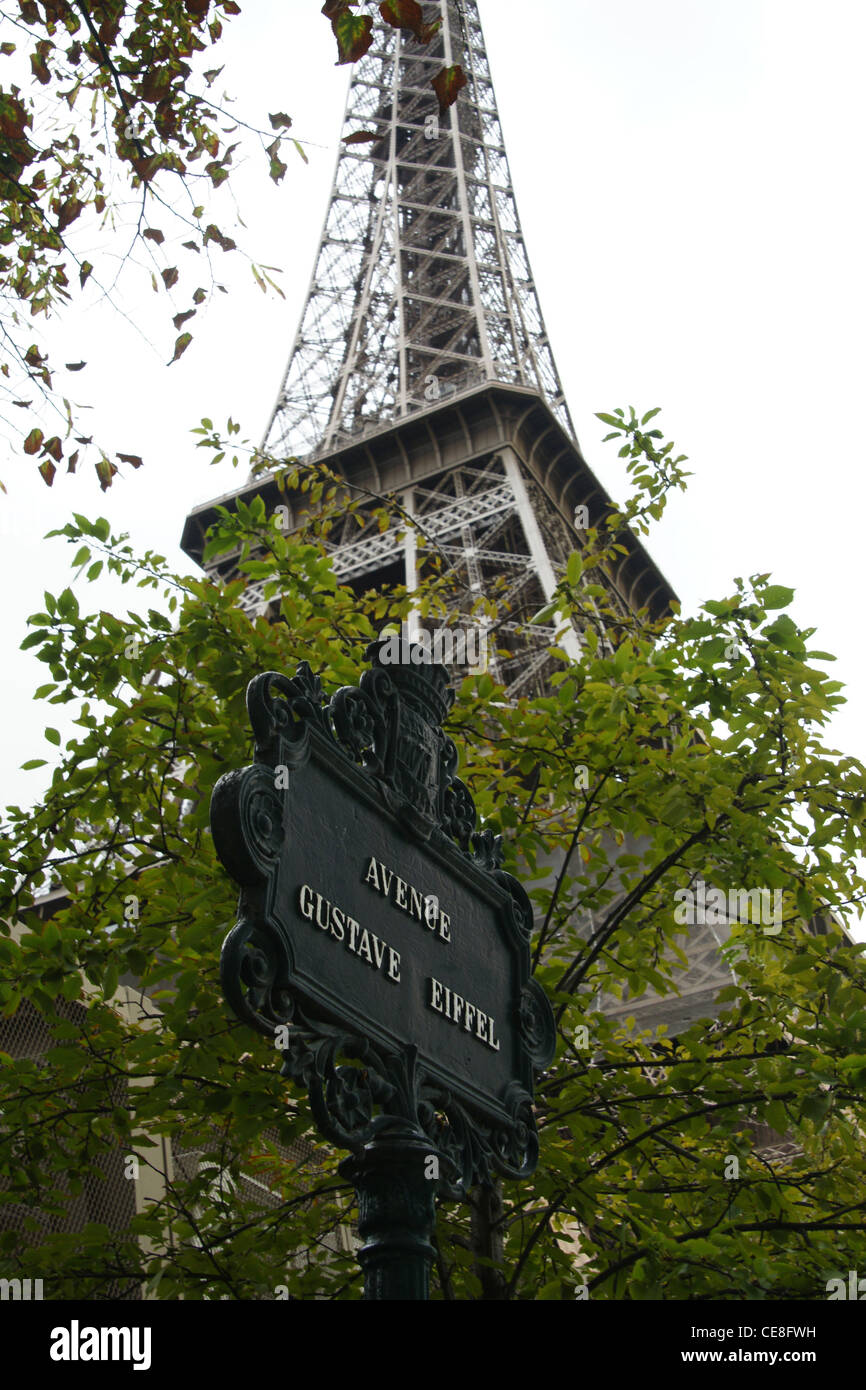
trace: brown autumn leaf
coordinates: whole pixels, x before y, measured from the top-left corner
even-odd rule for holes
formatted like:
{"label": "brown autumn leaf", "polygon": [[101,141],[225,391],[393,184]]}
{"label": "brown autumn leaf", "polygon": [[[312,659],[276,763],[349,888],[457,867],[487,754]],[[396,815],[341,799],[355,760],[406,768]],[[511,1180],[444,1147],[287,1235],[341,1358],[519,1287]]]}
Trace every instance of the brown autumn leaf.
{"label": "brown autumn leaf", "polygon": [[173,267],[162,271],[161,275],[166,289],[170,289],[177,281],[179,277],[178,269]]}
{"label": "brown autumn leaf", "polygon": [[165,239],[163,232],[161,230],[153,228],[146,228],[143,232],[143,238],[152,240],[158,244],[162,244]]}
{"label": "brown autumn leaf", "polygon": [[28,113],[22,103],[3,92],[0,96],[0,134],[10,140],[20,140],[24,138],[25,127],[29,121]]}
{"label": "brown autumn leaf", "polygon": [[444,114],[447,109],[455,103],[461,90],[467,86],[468,80],[462,67],[458,64],[443,68],[432,81],[432,85],[439,99],[440,105],[440,113]]}
{"label": "brown autumn leaf", "polygon": [[97,32],[105,48],[110,49],[115,42],[119,32],[121,20],[124,14],[125,4],[116,2],[113,6],[101,6],[109,9],[108,17],[103,20]]}
{"label": "brown autumn leaf", "polygon": [[24,452],[29,455],[37,453],[41,446],[43,441],[43,432],[34,426],[24,443]]}
{"label": "brown autumn leaf", "polygon": [[223,164],[218,161],[211,161],[205,166],[205,171],[209,176],[214,187],[219,187],[230,175],[230,170]]}
{"label": "brown autumn leaf", "polygon": [[139,90],[143,100],[149,103],[157,103],[163,100],[168,94],[170,85],[171,75],[169,68],[165,67],[152,66],[148,70]]}
{"label": "brown autumn leaf", "polygon": [[175,348],[173,356],[168,365],[170,365],[179,359],[189,345],[192,340],[192,336],[189,332],[185,332],[178,337],[175,344]]}
{"label": "brown autumn leaf", "polygon": [[38,470],[43,478],[47,486],[51,488],[56,472],[56,468],[53,462],[49,459],[42,462],[39,466]]}
{"label": "brown autumn leaf", "polygon": [[441,21],[431,24],[425,22],[422,9],[417,0],[383,0],[379,7],[382,18],[391,26],[410,32],[422,44],[428,44],[441,27]]}
{"label": "brown autumn leaf", "polygon": [[30,62],[33,74],[42,85],[47,85],[51,80],[51,74],[45,62],[44,56],[40,53],[34,53],[30,55]]}
{"label": "brown autumn leaf", "polygon": [[282,128],[289,128],[292,124],[292,118],[283,112],[269,113],[269,120],[273,129],[278,130]]}
{"label": "brown autumn leaf", "polygon": [[74,372],[80,371],[87,365],[85,361],[80,361],[76,363],[66,363],[65,366],[67,370]]}
{"label": "brown autumn leaf", "polygon": [[376,142],[382,137],[375,132],[365,131],[355,132],[344,138],[345,145],[353,145]]}
{"label": "brown autumn leaf", "polygon": [[135,172],[143,183],[149,182],[159,170],[161,161],[159,156],[153,156],[149,157],[140,157],[132,158],[130,162]]}
{"label": "brown autumn leaf", "polygon": [[43,451],[47,453],[57,462],[61,462],[63,455],[62,444],[59,436],[53,436],[43,444]]}
{"label": "brown autumn leaf", "polygon": [[215,224],[209,224],[206,229],[203,239],[205,244],[211,241],[215,241],[225,252],[236,248],[236,242],[222,233]]}
{"label": "brown autumn leaf", "polygon": [[83,209],[83,205],[78,199],[70,198],[63,203],[60,209],[58,219],[58,227],[61,232],[80,216]]}
{"label": "brown autumn leaf", "polygon": [[117,456],[119,460],[129,463],[133,468],[137,469],[143,466],[143,459],[139,456],[118,452]]}
{"label": "brown autumn leaf", "polygon": [[80,216],[83,209],[83,205],[78,199],[70,198],[64,202],[60,208],[58,218],[58,228],[61,232]]}
{"label": "brown autumn leaf", "polygon": [[75,450],[68,460],[67,465],[67,473],[75,474],[76,467],[79,457],[79,451]]}
{"label": "brown autumn leaf", "polygon": [[93,270],[93,266],[89,261],[85,260],[80,266],[79,277],[81,289],[82,289]]}
{"label": "brown autumn leaf", "polygon": [[357,0],[327,0],[321,12],[331,19],[332,29],[338,42],[338,56],[337,65],[351,64],[364,56],[373,43],[373,21],[371,16],[353,14],[350,6]]}
{"label": "brown autumn leaf", "polygon": [[198,287],[192,296],[194,304],[199,305],[207,298],[205,289]]}
{"label": "brown autumn leaf", "polygon": [[196,311],[195,309],[191,309],[173,316],[173,324],[178,331],[186,321],[195,315]]}

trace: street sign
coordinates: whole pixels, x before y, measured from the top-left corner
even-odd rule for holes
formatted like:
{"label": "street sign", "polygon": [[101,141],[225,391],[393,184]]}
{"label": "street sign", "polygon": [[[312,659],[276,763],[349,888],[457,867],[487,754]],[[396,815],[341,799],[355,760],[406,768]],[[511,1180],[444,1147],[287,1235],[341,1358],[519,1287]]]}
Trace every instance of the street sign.
{"label": "street sign", "polygon": [[237,923],[224,942],[220,966],[224,992],[237,1017],[274,1039],[284,1058],[283,1072],[308,1088],[315,1120],[326,1137],[359,1157],[385,1133],[442,1162],[451,1186],[490,1181],[495,1172],[517,1178],[533,1171],[538,1150],[532,1102],[534,1070],[550,1064],[556,1044],[549,1000],[530,976],[531,905],[521,885],[502,869],[501,839],[479,829],[470,791],[456,775],[459,753],[441,727],[454,699],[446,670],[406,643],[403,663],[384,665],[385,642],[370,648],[371,665],[358,686],[340,690],[329,703],[307,663],[291,678],[270,672],[253,679],[246,698],[255,740],[254,764],[224,776],[213,791],[211,820],[216,852],[241,889]]}

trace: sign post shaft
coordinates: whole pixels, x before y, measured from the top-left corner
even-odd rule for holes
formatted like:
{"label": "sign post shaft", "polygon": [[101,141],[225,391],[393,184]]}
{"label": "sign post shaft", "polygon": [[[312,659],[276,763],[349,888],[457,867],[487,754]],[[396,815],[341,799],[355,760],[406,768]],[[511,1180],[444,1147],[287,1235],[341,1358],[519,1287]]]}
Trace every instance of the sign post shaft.
{"label": "sign post shaft", "polygon": [[341,1165],[341,1172],[352,1181],[356,1189],[359,1212],[359,1230],[364,1243],[358,1255],[364,1275],[364,1300],[380,1301],[399,1300],[426,1301],[429,1297],[430,1272],[435,1254],[434,1244],[436,1183],[424,1175],[430,1155],[430,1143],[422,1137],[385,1135],[379,1136]]}

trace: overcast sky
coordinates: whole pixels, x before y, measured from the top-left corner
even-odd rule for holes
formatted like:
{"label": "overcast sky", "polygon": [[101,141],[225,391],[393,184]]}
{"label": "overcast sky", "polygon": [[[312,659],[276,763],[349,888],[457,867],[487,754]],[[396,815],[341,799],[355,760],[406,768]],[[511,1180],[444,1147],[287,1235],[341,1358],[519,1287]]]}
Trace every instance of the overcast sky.
{"label": "overcast sky", "polygon": [[[620,492],[617,461],[593,412],[631,404],[641,411],[661,405],[660,424],[690,458],[691,488],[676,499],[648,548],[689,610],[732,591],[732,576],[767,572],[796,590],[795,620],[819,628],[814,644],[839,656],[834,675],[849,685],[849,703],[832,724],[832,746],[866,758],[861,589],[864,432],[860,418],[864,379],[864,80],[866,6],[856,0],[724,0],[481,0],[480,6],[521,219],[553,349],[585,456],[611,492]],[[146,461],[102,496],[94,479],[59,475],[50,493],[20,455],[6,451],[0,472],[10,492],[0,503],[4,657],[2,667],[4,803],[38,798],[44,773],[17,770],[24,759],[53,755],[41,732],[47,722],[63,727],[57,708],[32,703],[32,690],[47,678],[32,653],[17,653],[28,615],[69,581],[67,546],[40,538],[73,510],[100,515],[189,570],[178,544],[186,511],[241,481],[228,465],[209,469],[189,432],[203,416],[241,421],[243,433],[260,438],[280,383],[312,270],[338,145],[349,70],[336,67],[331,28],[310,0],[258,0],[226,28],[221,82],[246,120],[267,123],[267,112],[288,111],[311,162],[284,153],[289,169],[279,188],[268,183],[254,151],[233,184],[247,230],[234,231],[232,197],[222,190],[219,224],[263,261],[281,266],[286,299],[263,297],[240,257],[225,257],[224,294],[188,325],[196,335],[183,360],[168,369],[174,337],[169,314],[187,308],[194,279],[175,300],[150,288],[150,266],[126,267],[112,309],[97,296],[50,327],[52,357],[89,363],[68,385],[90,404],[94,433]],[[82,604],[122,609],[129,596],[101,583],[80,586]],[[106,284],[121,248],[102,236],[91,259]]]}

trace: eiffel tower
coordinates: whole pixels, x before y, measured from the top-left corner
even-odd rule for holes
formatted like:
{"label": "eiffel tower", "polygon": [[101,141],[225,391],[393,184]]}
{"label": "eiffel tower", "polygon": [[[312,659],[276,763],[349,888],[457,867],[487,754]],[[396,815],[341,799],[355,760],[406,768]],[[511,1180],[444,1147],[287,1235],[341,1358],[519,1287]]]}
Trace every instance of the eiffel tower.
{"label": "eiffel tower", "polygon": [[[499,625],[491,669],[512,697],[543,693],[554,663],[550,651],[557,628],[524,624],[549,603],[572,550],[581,548],[581,528],[598,522],[612,502],[588,465],[576,438],[541,311],[519,219],[476,0],[441,0],[423,6],[426,21],[442,21],[435,39],[423,49],[412,37],[379,24],[371,49],[353,68],[330,203],[302,317],[261,449],[271,457],[321,461],[356,488],[395,497],[445,563],[459,612],[470,614],[480,594],[495,592],[509,620]],[[415,530],[381,532],[372,514],[361,530],[351,514],[327,537],[336,576],[360,591],[403,584],[412,591],[425,573],[425,553]],[[618,565],[601,577],[615,611],[663,614],[676,596],[637,539],[630,539]],[[677,1025],[708,1014],[718,988],[729,981],[711,932],[689,945],[690,969],[680,988],[689,1001],[652,997],[651,1021]],[[182,548],[199,563],[215,508],[262,496],[270,509],[287,502],[267,473],[189,514]],[[468,80],[456,103],[443,114],[430,82],[444,64],[460,63]],[[240,600],[249,612],[269,612],[262,583],[252,583]],[[580,634],[571,631],[559,644],[577,656]],[[232,578],[231,560],[212,570],[222,579]]]}
{"label": "eiffel tower", "polygon": [[[543,319],[520,225],[476,0],[426,5],[425,19],[442,19],[436,39],[423,50],[413,38],[379,25],[374,45],[353,71],[343,129],[344,137],[368,133],[368,144],[342,144],[321,241],[305,307],[262,447],[270,456],[321,460],[353,485],[396,496],[448,567],[459,611],[470,612],[479,594],[497,587],[511,620],[496,635],[514,649],[510,659],[494,659],[495,672],[513,696],[542,692],[554,628],[537,628],[530,641],[518,635],[525,621],[546,605],[578,537],[573,518],[594,522],[610,503],[577,443]],[[423,567],[415,531],[400,542],[371,520],[362,531],[351,516],[329,538],[338,579],[367,588],[400,582],[413,589]],[[609,582],[614,605],[662,611],[675,595],[636,541]],[[461,63],[469,84],[444,116],[430,82],[444,64]],[[181,543],[199,561],[213,503],[189,516]],[[265,611],[261,586],[252,585],[243,600],[250,611]],[[273,490],[253,480],[220,504]]]}

